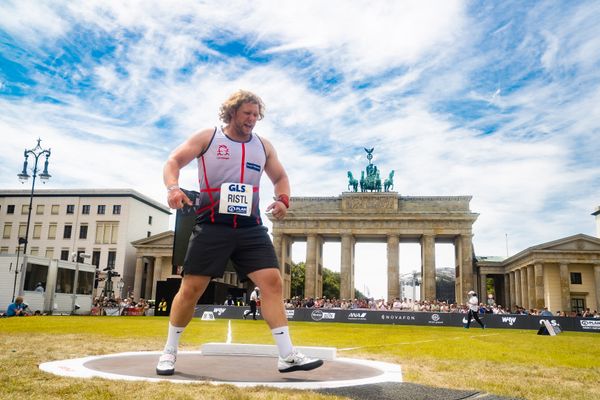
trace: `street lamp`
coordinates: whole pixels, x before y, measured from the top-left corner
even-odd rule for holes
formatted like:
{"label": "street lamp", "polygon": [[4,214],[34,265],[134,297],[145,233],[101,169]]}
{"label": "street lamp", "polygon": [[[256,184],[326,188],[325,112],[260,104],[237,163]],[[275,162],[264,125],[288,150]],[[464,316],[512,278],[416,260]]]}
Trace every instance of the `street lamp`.
{"label": "street lamp", "polygon": [[23,169],[21,173],[17,175],[20,181],[24,184],[30,176],[27,172],[28,158],[30,155],[34,157],[34,166],[32,172],[32,185],[30,195],[30,199],[24,244],[23,254],[25,257],[28,243],[28,236],[30,225],[33,198],[35,185],[38,169],[38,161],[40,156],[45,155],[46,157],[43,171],[39,176],[44,184],[51,176],[48,172],[48,168],[49,158],[51,154],[51,149],[43,149],[40,145],[41,139],[38,139],[36,147],[32,149],[26,149],[24,152],[24,158]]}
{"label": "street lamp", "polygon": [[[35,160],[32,172],[32,185],[31,189],[27,223],[25,237],[18,237],[17,256],[17,265],[18,263],[20,245],[23,244],[23,260],[25,257],[27,248],[32,206],[33,197],[38,168],[38,160],[40,156],[45,155],[46,157],[43,171],[39,176],[44,184],[51,176],[48,172],[48,164],[51,153],[51,149],[42,149],[40,145],[41,139],[38,139],[36,147],[32,149],[25,149],[24,154],[24,158],[23,169],[21,173],[17,175],[20,182],[24,184],[30,176],[27,171],[28,161],[29,154],[33,156]],[[17,275],[22,268],[16,265],[15,270],[15,275],[13,291],[13,302],[15,297],[16,287]]]}
{"label": "street lamp", "polygon": [[[15,300],[17,277],[23,266],[19,266],[19,262],[20,248],[23,243],[24,245],[25,239],[23,238],[19,238],[18,241],[16,262],[14,272],[15,276],[14,277],[13,287],[12,302],[16,301]],[[9,272],[11,272],[12,267],[12,263],[11,263],[9,268]]]}

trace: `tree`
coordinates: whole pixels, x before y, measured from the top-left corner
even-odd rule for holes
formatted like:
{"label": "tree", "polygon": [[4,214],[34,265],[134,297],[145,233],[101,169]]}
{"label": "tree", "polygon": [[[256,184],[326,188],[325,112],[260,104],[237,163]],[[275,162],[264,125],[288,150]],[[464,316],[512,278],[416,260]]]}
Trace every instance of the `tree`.
{"label": "tree", "polygon": [[301,262],[297,264],[292,262],[291,265],[291,296],[298,296],[304,299],[304,293],[305,271],[305,263]]}
{"label": "tree", "polygon": [[323,296],[329,299],[335,298],[339,300],[340,292],[340,288],[341,276],[339,272],[334,272],[326,268],[323,268]]}
{"label": "tree", "polygon": [[[339,298],[340,292],[340,284],[341,278],[340,273],[332,271],[326,268],[323,268],[323,296],[327,298]],[[305,272],[305,262],[295,263],[292,262],[291,271],[291,292],[292,296],[299,296],[304,298]]]}
{"label": "tree", "polygon": [[[341,275],[339,272],[335,272],[326,268],[323,268],[323,296],[329,299],[335,298],[340,299],[340,293]],[[291,296],[298,296],[304,299],[305,269],[305,262],[295,263],[292,262],[291,269]],[[357,289],[354,289],[354,298],[365,298],[364,294]]]}

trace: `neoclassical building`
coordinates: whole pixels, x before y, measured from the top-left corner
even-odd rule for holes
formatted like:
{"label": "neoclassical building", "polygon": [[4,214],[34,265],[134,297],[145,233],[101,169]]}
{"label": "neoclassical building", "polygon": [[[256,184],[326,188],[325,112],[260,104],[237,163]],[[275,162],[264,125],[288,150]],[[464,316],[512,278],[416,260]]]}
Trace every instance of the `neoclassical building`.
{"label": "neoclassical building", "polygon": [[277,220],[269,216],[273,224],[272,235],[284,283],[284,297],[291,294],[291,248],[294,241],[306,241],[305,297],[322,297],[322,250],[324,241],[341,241],[341,269],[340,298],[354,298],[354,246],[358,241],[387,243],[387,265],[388,299],[400,298],[399,269],[399,242],[415,242],[421,244],[422,276],[422,299],[436,300],[435,253],[435,243],[453,243],[455,248],[456,281],[455,290],[457,301],[462,302],[464,294],[473,287],[476,278],[473,259],[472,226],[478,216],[468,208],[472,196],[441,196],[419,197],[399,196],[397,192],[345,192],[336,197],[295,197],[291,199],[292,206],[284,220]]}
{"label": "neoclassical building", "polygon": [[[478,287],[482,299],[487,295],[487,288],[491,285],[497,303],[512,308],[517,305],[527,308],[549,308],[552,312],[600,308],[600,238],[579,234],[531,247],[507,259],[475,257],[472,243],[472,226],[479,215],[469,210],[470,196],[418,197],[399,196],[397,192],[353,193],[332,197],[295,197],[291,199],[292,206],[284,220],[273,220],[272,236],[284,282],[284,297],[291,295],[291,249],[294,241],[306,241],[305,297],[322,297],[322,248],[325,241],[341,241],[341,298],[353,298],[354,280],[354,245],[359,241],[382,242],[387,244],[387,267],[388,299],[399,297],[399,242],[415,242],[421,244],[422,299],[436,300],[435,269],[435,242],[453,243],[455,248],[455,293],[457,303],[465,303],[466,291]],[[157,281],[179,278],[177,262],[173,262],[173,230],[132,242],[137,251],[134,287],[134,297],[155,298]],[[235,272],[228,270],[219,282],[243,288]]]}
{"label": "neoclassical building", "polygon": [[[130,244],[136,249],[136,258],[135,277],[133,287],[133,295],[135,299],[141,298],[152,299],[156,299],[157,287],[157,282],[169,279],[181,279],[179,266],[173,262],[173,254],[174,232],[170,230],[152,236],[134,241]],[[238,287],[242,287],[236,273],[230,270],[226,270],[223,277],[215,281]]]}
{"label": "neoclassical building", "polygon": [[478,275],[478,282],[480,293],[486,293],[487,281],[492,280],[497,303],[513,308],[517,305],[529,309],[533,308],[540,309],[546,307],[553,312],[579,310],[587,308],[597,311],[600,307],[600,239],[583,234],[579,234],[528,248],[502,261],[489,260],[484,257],[478,257],[476,262]]}

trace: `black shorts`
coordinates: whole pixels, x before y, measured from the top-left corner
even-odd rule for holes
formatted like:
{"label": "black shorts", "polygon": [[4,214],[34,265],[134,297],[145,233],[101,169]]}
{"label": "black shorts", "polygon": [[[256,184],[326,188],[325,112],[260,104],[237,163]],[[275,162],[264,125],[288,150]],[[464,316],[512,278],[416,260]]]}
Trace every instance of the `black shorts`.
{"label": "black shorts", "polygon": [[221,224],[196,224],[193,228],[183,266],[183,274],[209,276],[216,278],[222,277],[230,258],[241,282],[247,280],[247,275],[257,270],[269,268],[280,268],[273,245],[269,236],[267,228],[261,225],[251,227],[237,228]]}

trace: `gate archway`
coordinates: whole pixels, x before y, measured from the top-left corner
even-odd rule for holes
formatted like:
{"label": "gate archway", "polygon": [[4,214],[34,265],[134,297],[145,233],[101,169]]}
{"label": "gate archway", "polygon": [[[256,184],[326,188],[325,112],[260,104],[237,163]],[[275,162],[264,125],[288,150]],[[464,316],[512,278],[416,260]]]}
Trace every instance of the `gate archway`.
{"label": "gate archway", "polygon": [[399,271],[400,257],[399,242],[418,242],[421,246],[422,300],[436,300],[435,269],[435,242],[453,242],[455,249],[456,286],[456,302],[463,303],[466,292],[472,289],[476,280],[473,261],[472,226],[479,214],[471,212],[469,208],[471,196],[417,197],[401,196],[396,192],[345,192],[337,197],[292,197],[291,202],[292,206],[284,220],[277,220],[269,216],[273,225],[273,241],[278,258],[284,283],[284,296],[290,297],[291,291],[291,249],[294,241],[306,241],[305,297],[322,297],[322,251],[324,241],[341,241],[341,275],[340,298],[350,299],[354,297],[354,247],[357,242],[366,241],[387,243],[387,257],[388,301],[400,296]]}

